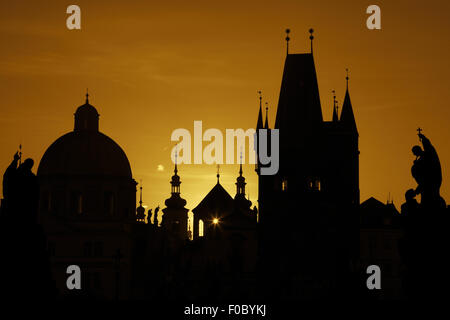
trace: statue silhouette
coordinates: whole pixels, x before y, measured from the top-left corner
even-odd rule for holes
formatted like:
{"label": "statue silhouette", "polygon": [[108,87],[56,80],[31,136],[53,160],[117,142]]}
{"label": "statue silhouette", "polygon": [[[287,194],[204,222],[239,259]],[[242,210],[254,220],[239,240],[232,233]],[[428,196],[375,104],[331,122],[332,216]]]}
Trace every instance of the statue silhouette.
{"label": "statue silhouette", "polygon": [[156,207],[154,212],[153,219],[153,224],[156,226],[158,226],[158,213],[160,209],[160,206]]}
{"label": "statue silhouette", "polygon": [[426,138],[423,134],[419,133],[418,135],[423,145],[423,149],[417,145],[412,148],[412,151],[416,158],[413,163],[411,170],[412,175],[418,184],[417,188],[415,189],[415,193],[421,195],[421,205],[428,207],[445,207],[445,201],[440,196],[439,192],[442,181],[442,172],[439,158],[435,149],[428,138]]}
{"label": "statue silhouette", "polygon": [[[442,172],[438,154],[428,138],[421,134],[419,129],[419,137],[423,145],[423,149],[419,146],[413,146],[412,151],[416,158],[411,169],[411,173],[418,185],[415,190],[409,189],[405,194],[406,202],[401,205],[401,212],[404,229],[404,238],[401,244],[401,255],[406,267],[404,274],[404,285],[408,298],[414,300],[437,299],[441,290],[449,285],[449,281],[445,278],[445,272],[450,266],[443,254],[447,251],[449,240],[447,235],[448,217],[445,200],[441,197],[439,193],[442,182]],[[420,206],[415,198],[417,194],[421,195]]]}
{"label": "statue silhouette", "polygon": [[19,194],[18,175],[18,164],[20,157],[17,151],[14,156],[13,160],[6,170],[3,176],[3,196],[2,211],[5,215],[10,212],[15,208],[17,208],[18,202],[17,198]]}
{"label": "statue silhouette", "polygon": [[18,165],[20,157],[16,151],[13,160],[6,170],[3,177],[3,186],[4,204],[2,212],[12,219],[23,220],[24,223],[35,222],[37,217],[38,204],[39,200],[39,188],[37,178],[33,172],[31,171],[34,164],[33,160],[29,158],[25,160],[22,164]]}
{"label": "statue silhouette", "polygon": [[[37,178],[31,170],[34,164],[33,159],[27,159],[19,165],[20,155],[16,153],[11,163],[6,170],[3,176],[3,192],[4,198],[1,209],[0,230],[0,248],[4,261],[0,266],[0,280],[3,290],[10,299],[24,298],[43,299],[53,297],[57,294],[52,277],[49,258],[46,246],[47,240],[42,227],[37,222],[37,217],[39,197],[39,187]],[[32,274],[28,270],[33,270]]]}

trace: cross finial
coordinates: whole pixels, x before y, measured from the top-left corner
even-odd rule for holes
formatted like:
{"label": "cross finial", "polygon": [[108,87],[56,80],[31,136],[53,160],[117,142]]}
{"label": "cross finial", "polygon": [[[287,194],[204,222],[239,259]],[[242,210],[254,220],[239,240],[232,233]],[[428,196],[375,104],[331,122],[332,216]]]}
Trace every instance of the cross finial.
{"label": "cross finial", "polygon": [[420,135],[423,130],[422,128],[418,127],[417,131],[419,135]]}
{"label": "cross finial", "polygon": [[88,87],[86,90],[86,96],[85,94],[86,98],[86,104],[90,103],[89,102],[88,98],[89,99]]}
{"label": "cross finial", "polygon": [[289,46],[290,36],[289,38],[290,29],[288,28],[285,30],[286,34],[286,39],[285,37],[286,43],[286,53],[289,54]]}
{"label": "cross finial", "polygon": [[311,54],[313,54],[313,38],[314,40],[313,32],[314,32],[313,28],[311,28],[309,29],[310,37],[309,37],[311,44]]}

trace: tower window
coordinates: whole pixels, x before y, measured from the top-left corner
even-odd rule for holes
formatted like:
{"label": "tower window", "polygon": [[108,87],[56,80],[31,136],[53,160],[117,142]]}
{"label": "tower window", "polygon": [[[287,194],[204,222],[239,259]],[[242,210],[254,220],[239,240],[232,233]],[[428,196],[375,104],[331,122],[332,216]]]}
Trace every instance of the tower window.
{"label": "tower window", "polygon": [[82,214],[83,212],[83,198],[81,193],[79,192],[72,192],[71,195],[70,206],[72,214]]}
{"label": "tower window", "polygon": [[172,231],[175,233],[179,233],[180,229],[180,222],[177,220],[175,220],[172,224]]}
{"label": "tower window", "polygon": [[204,235],[204,223],[202,219],[199,219],[199,226],[198,224],[199,230],[199,237],[203,237]]}
{"label": "tower window", "polygon": [[83,212],[83,198],[81,194],[79,194],[77,198],[77,212],[78,214],[82,214]]}
{"label": "tower window", "polygon": [[321,189],[321,183],[320,179],[316,177],[311,177],[313,178],[309,178],[307,182],[307,186],[309,190],[320,191]]}
{"label": "tower window", "polygon": [[287,179],[283,179],[281,185],[282,192],[283,191],[287,191],[288,183],[287,184]]}

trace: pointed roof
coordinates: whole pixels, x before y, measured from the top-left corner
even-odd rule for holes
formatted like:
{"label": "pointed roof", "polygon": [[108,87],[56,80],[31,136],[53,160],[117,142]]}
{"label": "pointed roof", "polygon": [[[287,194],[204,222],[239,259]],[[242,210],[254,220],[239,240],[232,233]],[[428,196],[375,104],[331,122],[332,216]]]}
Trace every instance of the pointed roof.
{"label": "pointed roof", "polygon": [[[288,54],[286,58],[285,63],[277,111],[275,123],[275,129],[282,129],[287,131],[287,134],[292,134],[299,135],[312,133],[316,129],[320,128],[320,124],[322,121],[322,114],[314,60],[311,53],[305,54]],[[300,128],[301,132],[297,132]]]}
{"label": "pointed roof", "polygon": [[268,120],[268,111],[267,102],[266,104],[266,115],[264,128],[267,129],[269,129]]}
{"label": "pointed roof", "polygon": [[398,225],[400,216],[400,214],[393,204],[386,204],[378,200],[372,197],[361,203],[359,211],[361,218],[361,225],[363,228],[374,227],[380,227],[393,226]]}
{"label": "pointed roof", "polygon": [[261,129],[263,128],[263,124],[262,109],[262,100],[261,91],[259,91],[260,95],[259,100],[259,112],[258,116],[256,129]]}
{"label": "pointed roof", "polygon": [[338,116],[337,103],[336,99],[335,90],[332,90],[333,96],[333,111],[332,122],[338,122],[339,120]]}
{"label": "pointed roof", "polygon": [[228,192],[224,189],[220,183],[217,183],[197,206],[197,207],[192,210],[195,213],[200,213],[204,212],[204,213],[216,211],[221,212],[229,212],[233,207],[233,199]]}
{"label": "pointed roof", "polygon": [[343,126],[348,129],[354,131],[357,135],[358,133],[356,123],[350,98],[349,94],[348,85],[347,87],[343,104],[342,109],[341,116],[340,120]]}
{"label": "pointed roof", "polygon": [[332,120],[333,122],[337,122],[338,120],[338,118],[337,109],[335,105],[333,108],[333,113]]}

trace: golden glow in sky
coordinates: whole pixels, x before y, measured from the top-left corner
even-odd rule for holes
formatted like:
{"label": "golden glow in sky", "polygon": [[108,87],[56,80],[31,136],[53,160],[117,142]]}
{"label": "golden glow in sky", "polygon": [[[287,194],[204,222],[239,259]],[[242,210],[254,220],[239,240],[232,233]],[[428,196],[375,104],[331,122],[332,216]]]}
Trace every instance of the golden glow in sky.
{"label": "golden glow in sky", "polygon": [[[345,67],[350,69],[349,89],[360,136],[360,184],[362,201],[373,196],[384,202],[390,192],[398,209],[406,189],[416,186],[409,170],[414,159],[410,148],[419,142],[415,131],[420,125],[437,149],[443,169],[442,196],[450,201],[449,183],[450,133],[448,129],[450,92],[450,66],[448,62],[450,21],[447,16],[450,9],[448,1],[386,1],[377,3],[381,8],[382,30],[369,30],[365,27],[367,2],[363,1],[157,1],[76,1],[81,9],[81,30],[67,30],[66,23],[68,1],[3,1],[0,5],[0,143],[0,169],[5,170],[20,143],[25,157],[33,157],[38,164],[46,148],[60,136],[73,129],[73,113],[84,101],[85,90],[89,88],[90,102],[100,112],[100,131],[114,139],[128,155],[136,181],[143,180],[143,201],[149,208],[162,207],[170,194],[170,177],[174,174],[169,152],[175,144],[170,140],[171,132],[179,127],[193,130],[194,120],[202,120],[204,129],[253,128],[256,124],[258,108],[258,89],[263,91],[263,101],[269,104],[269,123],[273,127],[285,56],[284,29],[291,28],[290,51],[309,52],[308,28],[315,28],[314,53],[324,119],[330,121],[332,110],[332,90],[336,90],[337,99],[341,105],[345,91]],[[182,165],[178,169],[182,181],[181,192],[192,210],[216,183],[216,165]],[[221,166],[221,183],[233,197],[239,168],[238,164]],[[250,200],[256,205],[257,181],[253,165],[245,164],[244,169]]]}

